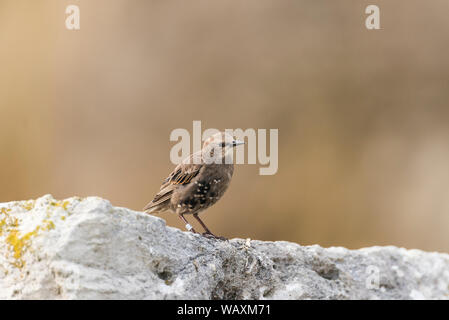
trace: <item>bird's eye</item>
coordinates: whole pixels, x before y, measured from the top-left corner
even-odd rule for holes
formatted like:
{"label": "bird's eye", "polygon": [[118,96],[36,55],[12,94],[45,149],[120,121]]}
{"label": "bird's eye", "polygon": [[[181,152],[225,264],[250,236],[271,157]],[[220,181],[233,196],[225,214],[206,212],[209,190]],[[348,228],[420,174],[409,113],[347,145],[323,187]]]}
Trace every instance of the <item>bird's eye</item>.
{"label": "bird's eye", "polygon": [[226,144],[227,143],[223,142],[220,144],[220,147],[224,148]]}

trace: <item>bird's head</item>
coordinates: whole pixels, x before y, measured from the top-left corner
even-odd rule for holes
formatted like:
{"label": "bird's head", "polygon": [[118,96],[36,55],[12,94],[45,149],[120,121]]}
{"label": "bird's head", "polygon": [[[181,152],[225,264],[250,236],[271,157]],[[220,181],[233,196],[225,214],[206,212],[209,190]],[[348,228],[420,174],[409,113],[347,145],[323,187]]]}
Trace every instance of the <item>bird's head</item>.
{"label": "bird's head", "polygon": [[[232,158],[233,152],[233,148],[239,145],[245,144],[244,142],[239,140],[234,139],[231,135],[224,132],[218,132],[210,137],[204,142],[203,147],[203,154],[207,158],[211,158],[213,162],[219,163],[217,161],[222,161],[223,158],[228,157]],[[226,161],[226,163],[232,163],[232,161],[230,162]]]}

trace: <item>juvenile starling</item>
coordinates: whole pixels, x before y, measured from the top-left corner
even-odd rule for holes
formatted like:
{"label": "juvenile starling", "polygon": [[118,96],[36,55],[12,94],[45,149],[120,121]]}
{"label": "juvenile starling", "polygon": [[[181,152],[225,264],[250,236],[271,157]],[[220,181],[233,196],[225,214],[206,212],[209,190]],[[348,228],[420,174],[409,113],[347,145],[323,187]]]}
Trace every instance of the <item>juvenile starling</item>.
{"label": "juvenile starling", "polygon": [[163,182],[159,191],[151,202],[145,206],[143,210],[148,213],[164,212],[168,210],[177,214],[186,225],[187,230],[197,234],[194,228],[190,225],[184,216],[186,214],[192,214],[195,219],[201,224],[205,231],[202,235],[206,237],[220,239],[224,240],[225,238],[216,236],[212,233],[198,216],[199,213],[216,203],[222,196],[230,184],[234,169],[233,161],[233,148],[238,145],[244,144],[244,142],[236,140],[230,135],[224,132],[220,132],[212,136],[204,142],[202,149],[183,160]]}

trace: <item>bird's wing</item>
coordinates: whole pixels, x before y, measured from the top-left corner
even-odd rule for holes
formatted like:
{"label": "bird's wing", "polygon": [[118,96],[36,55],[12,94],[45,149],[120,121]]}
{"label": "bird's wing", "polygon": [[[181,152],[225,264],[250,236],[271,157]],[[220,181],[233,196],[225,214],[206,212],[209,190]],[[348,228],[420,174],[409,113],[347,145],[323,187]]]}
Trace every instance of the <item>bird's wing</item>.
{"label": "bird's wing", "polygon": [[162,189],[171,184],[179,185],[178,184],[184,185],[190,183],[193,178],[198,174],[201,168],[201,166],[199,165],[195,165],[191,164],[193,165],[186,165],[179,167],[176,168],[164,181],[161,187],[161,189]]}
{"label": "bird's wing", "polygon": [[152,208],[158,207],[162,208],[164,203],[168,202],[170,199],[174,189],[176,189],[177,185],[185,185],[189,184],[192,180],[200,171],[203,165],[204,164],[195,164],[192,160],[195,155],[192,155],[184,161],[175,168],[163,182],[161,186],[159,191],[151,202],[144,207],[143,211],[154,209]]}
{"label": "bird's wing", "polygon": [[198,157],[198,154],[192,154],[176,167],[163,182],[161,186],[161,190],[170,185],[173,184],[177,185],[180,184],[182,185],[187,184],[196,176],[202,167],[202,163],[194,163],[195,158]]}

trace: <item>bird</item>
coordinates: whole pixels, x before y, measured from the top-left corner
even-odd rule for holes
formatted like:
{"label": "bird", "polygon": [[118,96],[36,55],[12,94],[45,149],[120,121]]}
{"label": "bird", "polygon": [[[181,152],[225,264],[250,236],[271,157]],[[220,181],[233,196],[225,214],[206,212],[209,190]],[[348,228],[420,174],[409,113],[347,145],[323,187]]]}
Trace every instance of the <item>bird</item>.
{"label": "bird", "polygon": [[162,183],[159,192],[155,195],[154,199],[143,208],[143,211],[147,213],[158,213],[168,211],[175,213],[185,224],[187,230],[194,233],[199,233],[189,224],[184,215],[191,213],[204,229],[203,237],[222,240],[226,240],[226,238],[214,235],[199,217],[199,213],[214,205],[223,195],[228,188],[232,178],[234,170],[233,157],[233,151],[236,146],[244,144],[244,141],[237,140],[231,135],[225,132],[218,132],[205,140],[201,150],[192,154],[187,157],[179,164],[175,168]]}

